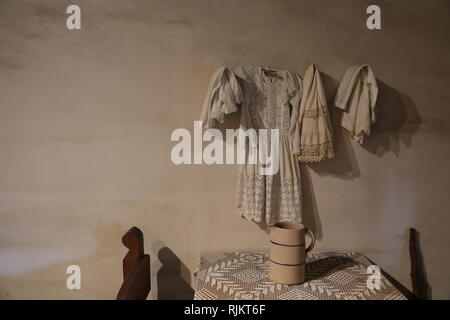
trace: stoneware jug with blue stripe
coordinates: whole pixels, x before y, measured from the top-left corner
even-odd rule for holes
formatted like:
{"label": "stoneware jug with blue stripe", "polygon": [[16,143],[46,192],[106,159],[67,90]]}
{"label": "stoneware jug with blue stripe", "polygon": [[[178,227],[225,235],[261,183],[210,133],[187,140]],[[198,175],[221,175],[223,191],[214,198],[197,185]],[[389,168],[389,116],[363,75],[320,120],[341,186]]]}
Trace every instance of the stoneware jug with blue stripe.
{"label": "stoneware jug with blue stripe", "polygon": [[[305,280],[306,254],[313,249],[315,242],[315,235],[302,224],[287,222],[280,222],[270,228],[270,242],[269,265],[269,279],[275,282],[289,285],[303,283]],[[306,248],[305,245],[305,234],[309,235],[311,239],[310,245]]]}

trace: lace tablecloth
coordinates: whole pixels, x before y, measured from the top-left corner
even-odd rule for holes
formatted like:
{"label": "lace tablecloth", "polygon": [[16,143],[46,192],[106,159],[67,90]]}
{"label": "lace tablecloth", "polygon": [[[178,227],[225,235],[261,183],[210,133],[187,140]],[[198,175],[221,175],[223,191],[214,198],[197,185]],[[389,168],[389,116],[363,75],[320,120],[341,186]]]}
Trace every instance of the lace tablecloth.
{"label": "lace tablecloth", "polygon": [[[268,278],[268,252],[248,252],[220,252],[202,255],[199,267],[196,273],[196,285],[195,300],[227,300],[254,299],[269,300],[273,299],[286,300],[342,300],[347,299],[370,300],[379,300],[406,299],[406,297],[381,274],[378,281],[374,280],[373,273],[368,271],[368,266],[373,265],[364,255],[354,252],[309,253],[307,258],[306,273],[306,281],[302,284],[289,286],[272,282]],[[369,285],[367,283],[370,276]]]}

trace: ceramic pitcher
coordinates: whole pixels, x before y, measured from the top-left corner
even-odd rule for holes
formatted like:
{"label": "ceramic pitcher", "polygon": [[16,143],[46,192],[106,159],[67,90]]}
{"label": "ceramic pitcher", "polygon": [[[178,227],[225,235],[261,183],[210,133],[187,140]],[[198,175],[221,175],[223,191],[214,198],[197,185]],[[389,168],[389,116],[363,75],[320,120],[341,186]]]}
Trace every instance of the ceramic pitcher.
{"label": "ceramic pitcher", "polygon": [[[270,242],[269,265],[269,278],[275,282],[289,285],[303,283],[305,280],[305,268],[306,254],[313,249],[315,242],[315,235],[302,224],[286,222],[276,224],[270,228]],[[306,249],[305,245],[305,236],[306,232],[311,237],[311,243]]]}

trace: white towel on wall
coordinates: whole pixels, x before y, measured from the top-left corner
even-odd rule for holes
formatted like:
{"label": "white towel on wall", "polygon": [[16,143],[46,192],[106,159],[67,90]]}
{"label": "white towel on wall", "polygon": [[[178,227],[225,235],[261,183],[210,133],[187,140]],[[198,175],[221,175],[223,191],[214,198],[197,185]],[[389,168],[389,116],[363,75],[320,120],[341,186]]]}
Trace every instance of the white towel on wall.
{"label": "white towel on wall", "polygon": [[366,64],[364,65],[355,65],[348,68],[339,86],[334,102],[335,106],[343,110],[340,122],[342,127],[349,131],[352,138],[361,144],[364,142],[364,137],[371,135],[371,126],[376,120],[376,108],[375,108],[378,92],[377,82],[374,74],[370,66]]}
{"label": "white towel on wall", "polygon": [[219,123],[223,123],[225,114],[229,114],[238,111],[238,106],[242,103],[243,97],[243,92],[235,75],[228,67],[219,67],[213,74],[210,81],[208,90],[204,102],[201,115],[201,119],[203,122],[203,127],[206,129],[215,127]]}
{"label": "white towel on wall", "polygon": [[333,143],[333,135],[326,97],[319,70],[317,65],[313,64],[306,70],[303,80],[303,92],[299,110],[298,122],[293,131],[293,151],[301,162],[310,163],[335,158]]}

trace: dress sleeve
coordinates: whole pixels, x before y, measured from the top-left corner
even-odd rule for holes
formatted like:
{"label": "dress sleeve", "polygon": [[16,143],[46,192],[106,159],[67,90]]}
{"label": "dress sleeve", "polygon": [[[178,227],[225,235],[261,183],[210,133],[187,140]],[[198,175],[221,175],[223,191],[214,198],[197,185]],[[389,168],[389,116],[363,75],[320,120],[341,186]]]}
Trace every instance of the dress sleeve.
{"label": "dress sleeve", "polygon": [[299,160],[306,163],[319,162],[323,160],[335,158],[333,143],[332,129],[324,90],[319,70],[315,65],[311,65],[306,72],[303,81],[303,90],[302,97],[299,108],[297,124],[294,133],[293,141],[295,144],[293,149]]}
{"label": "dress sleeve", "polygon": [[243,99],[243,93],[240,85],[236,77],[232,71],[226,67],[219,67],[213,74],[211,78],[206,96],[203,105],[200,119],[203,123],[203,127],[206,129],[216,127],[218,122],[223,123],[225,114],[236,112]]}

